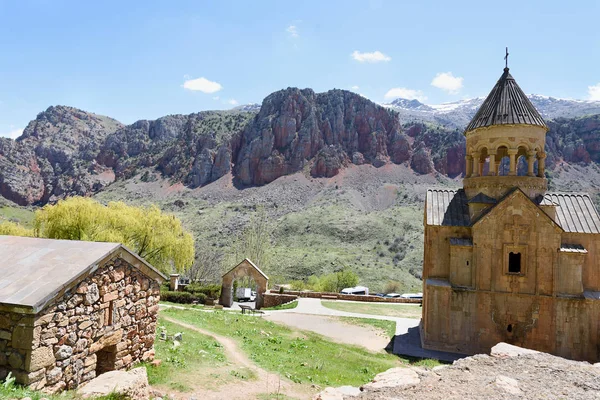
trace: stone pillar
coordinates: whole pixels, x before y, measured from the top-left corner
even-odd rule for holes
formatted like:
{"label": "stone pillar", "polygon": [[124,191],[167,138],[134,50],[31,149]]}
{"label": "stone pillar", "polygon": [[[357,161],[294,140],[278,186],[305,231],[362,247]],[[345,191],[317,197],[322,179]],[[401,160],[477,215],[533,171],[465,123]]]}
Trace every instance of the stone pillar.
{"label": "stone pillar", "polygon": [[527,152],[528,171],[527,174],[529,176],[534,176],[534,165],[536,158],[536,153],[535,151],[534,151]]}
{"label": "stone pillar", "polygon": [[517,175],[516,168],[516,156],[518,152],[518,149],[508,149],[508,152],[510,160],[510,166],[508,175],[511,176],[515,176]]}
{"label": "stone pillar", "polygon": [[545,176],[545,163],[546,155],[545,153],[541,153],[539,156],[538,161],[538,177],[544,178]]}
{"label": "stone pillar", "polygon": [[178,286],[179,274],[171,274],[170,277],[170,290],[172,291],[176,291],[178,290]]}
{"label": "stone pillar", "polygon": [[481,166],[480,159],[480,152],[475,151],[477,152],[474,152],[472,158],[473,158],[472,177],[479,177],[480,175],[480,170]]}
{"label": "stone pillar", "polygon": [[488,176],[495,176],[496,174],[496,152],[490,152],[489,155],[489,159],[490,159],[489,163],[489,167]]}
{"label": "stone pillar", "polygon": [[468,178],[472,175],[473,167],[473,160],[472,156],[468,155],[466,157],[465,155],[466,164],[465,177]]}

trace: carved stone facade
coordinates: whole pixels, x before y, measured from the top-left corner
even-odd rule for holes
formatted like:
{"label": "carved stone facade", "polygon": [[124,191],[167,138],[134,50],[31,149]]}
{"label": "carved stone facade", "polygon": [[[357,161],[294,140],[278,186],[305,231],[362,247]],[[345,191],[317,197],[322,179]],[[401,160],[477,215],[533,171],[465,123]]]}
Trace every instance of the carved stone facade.
{"label": "carved stone facade", "polygon": [[0,304],[0,380],[10,372],[16,377],[17,381],[34,389],[52,393],[65,389],[73,389],[104,372],[127,368],[141,361],[154,359],[153,347],[157,320],[161,275],[147,266],[125,249],[118,249],[86,273],[66,286],[39,311],[32,313],[25,307]]}
{"label": "carved stone facade", "polygon": [[[496,116],[517,115],[524,110],[535,111],[528,99],[515,90],[508,94],[502,92],[507,86],[516,87],[516,83],[506,71],[482,107],[487,112],[473,130],[467,132],[467,155],[467,175],[464,180],[464,190],[428,190],[426,206],[423,279],[424,283],[423,317],[421,324],[421,338],[424,348],[468,354],[487,352],[498,342],[506,342],[578,360],[600,362],[600,257],[600,217],[589,196],[581,193],[546,193],[547,186],[543,167],[546,128],[539,114],[531,116],[525,123],[495,124]],[[528,171],[524,176],[517,176],[516,161],[520,154],[527,157]],[[508,173],[500,174],[496,155],[509,156]],[[516,96],[507,101],[498,100],[507,96]],[[474,168],[473,160],[480,161]]]}

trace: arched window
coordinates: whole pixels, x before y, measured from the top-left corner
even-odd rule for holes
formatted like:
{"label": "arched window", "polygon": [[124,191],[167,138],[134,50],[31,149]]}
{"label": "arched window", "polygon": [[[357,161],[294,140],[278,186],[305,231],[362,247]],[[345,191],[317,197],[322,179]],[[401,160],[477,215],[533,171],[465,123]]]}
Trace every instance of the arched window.
{"label": "arched window", "polygon": [[517,163],[516,167],[518,176],[526,176],[528,171],[527,156],[528,149],[524,146],[519,146],[517,156],[516,154],[517,159]]}
{"label": "arched window", "polygon": [[497,172],[496,170],[498,176],[508,176],[510,169],[510,158],[508,152],[508,148],[505,146],[500,146],[497,150],[496,158],[497,168]]}

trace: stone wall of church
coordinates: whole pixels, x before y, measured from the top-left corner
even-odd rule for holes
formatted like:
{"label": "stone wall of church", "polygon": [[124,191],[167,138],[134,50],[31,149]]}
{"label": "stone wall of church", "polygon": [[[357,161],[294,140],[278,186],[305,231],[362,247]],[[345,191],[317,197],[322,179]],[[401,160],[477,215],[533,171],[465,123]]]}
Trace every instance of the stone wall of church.
{"label": "stone wall of church", "polygon": [[566,358],[596,362],[600,360],[598,337],[599,333],[600,302],[590,300],[506,293],[489,293],[470,290],[457,290],[449,287],[429,286],[427,290],[428,308],[422,327],[422,339],[426,348],[468,354],[486,353],[500,341],[557,355]]}
{"label": "stone wall of church", "polygon": [[126,368],[140,361],[152,359],[159,300],[159,284],[120,258],[109,261],[95,272],[36,315],[28,315],[16,312],[0,313],[0,379],[10,371],[20,383],[52,393],[66,388],[73,389],[85,382],[94,378],[96,374],[110,370]]}
{"label": "stone wall of church", "polygon": [[450,273],[451,256],[450,247],[450,238],[471,238],[471,231],[469,227],[425,226],[425,245],[423,269],[423,281],[428,277],[448,277]]}
{"label": "stone wall of church", "polygon": [[[515,192],[472,226],[472,266],[465,264],[470,255],[466,247],[450,246],[449,237],[463,237],[468,228],[426,227],[424,274],[424,294],[422,330],[422,340],[426,348],[469,354],[485,352],[501,341],[574,359],[595,362],[600,361],[600,301],[584,299],[583,290],[599,290],[600,266],[595,256],[600,250],[600,235],[563,233],[559,227],[520,192]],[[588,250],[588,254],[560,252],[561,244],[581,244]],[[520,272],[509,272],[509,256],[511,252],[521,255]],[[473,277],[471,286],[467,285],[470,272]]]}
{"label": "stone wall of church", "polygon": [[596,234],[568,233],[564,233],[562,236],[562,243],[571,244],[581,244],[588,252],[584,260],[582,267],[582,278],[584,290],[600,291],[600,257],[597,256],[600,254],[600,235]]}

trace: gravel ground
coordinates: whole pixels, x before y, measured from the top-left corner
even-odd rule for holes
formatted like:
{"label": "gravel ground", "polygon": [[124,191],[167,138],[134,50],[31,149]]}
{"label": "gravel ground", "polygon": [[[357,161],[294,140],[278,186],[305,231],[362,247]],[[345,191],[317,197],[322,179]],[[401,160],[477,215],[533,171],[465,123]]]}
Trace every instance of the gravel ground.
{"label": "gravel ground", "polygon": [[488,400],[505,399],[600,399],[600,366],[587,363],[568,360],[543,353],[538,353],[511,357],[505,357],[478,355],[457,361],[453,365],[438,367],[433,370],[415,369],[421,380],[419,384],[406,387],[385,388],[363,392],[357,397],[345,397],[353,400],[364,399],[381,400],[442,399],[446,400],[463,399],[484,399]]}

